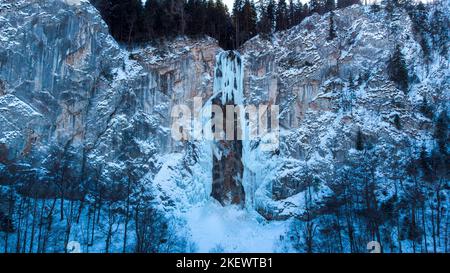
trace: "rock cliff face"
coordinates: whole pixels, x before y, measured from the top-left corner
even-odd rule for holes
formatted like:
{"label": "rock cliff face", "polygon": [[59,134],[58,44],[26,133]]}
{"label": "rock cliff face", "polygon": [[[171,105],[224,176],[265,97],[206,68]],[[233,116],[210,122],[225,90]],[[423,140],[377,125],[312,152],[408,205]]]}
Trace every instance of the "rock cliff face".
{"label": "rock cliff face", "polygon": [[[159,155],[179,151],[183,145],[172,142],[168,129],[170,125],[170,114],[172,106],[181,103],[189,104],[194,96],[209,97],[212,93],[212,74],[216,52],[220,50],[214,41],[210,39],[195,41],[180,39],[164,47],[155,48],[149,47],[131,52],[124,50],[109,36],[107,27],[95,9],[85,1],[72,6],[57,0],[51,1],[3,1],[1,6],[0,77],[2,88],[0,100],[1,110],[1,129],[0,137],[5,160],[10,168],[6,168],[1,178],[6,180],[10,177],[46,180],[55,179],[59,170],[54,170],[56,161],[67,161],[67,171],[64,175],[76,181],[101,179],[106,185],[127,176],[129,172],[136,172],[134,179],[139,179],[150,172],[154,174],[160,169],[157,163]],[[18,170],[11,167],[26,162],[22,169]]]}
{"label": "rock cliff face", "polygon": [[[374,12],[370,7],[354,6],[335,12],[333,19],[337,37],[329,39],[329,13],[323,16],[315,15],[308,17],[299,25],[276,35],[269,40],[257,37],[246,43],[243,49],[245,64],[245,95],[249,104],[274,103],[280,105],[280,124],[283,129],[279,155],[261,154],[256,148],[251,155],[252,162],[257,161],[262,164],[247,163],[249,180],[257,184],[255,207],[268,218],[283,219],[301,212],[301,200],[306,188],[307,176],[312,174],[322,182],[315,196],[318,204],[328,193],[326,181],[331,181],[335,173],[354,150],[356,135],[359,130],[364,134],[369,145],[384,143],[385,147],[378,147],[379,151],[386,152],[389,145],[409,149],[424,139],[431,139],[431,121],[416,110],[424,99],[436,104],[436,111],[448,109],[449,87],[449,67],[446,57],[436,55],[436,61],[431,64],[425,64],[422,50],[413,31],[412,23],[405,11],[396,11],[393,15],[384,11]],[[401,45],[413,83],[407,94],[396,88],[394,83],[389,80],[387,65],[396,45]],[[393,121],[396,115],[401,119],[402,129],[397,129]],[[379,175],[389,177],[389,169],[383,169]],[[392,158],[386,158],[386,163]]]}
{"label": "rock cliff face", "polygon": [[[216,57],[222,51],[214,40],[207,38],[196,40],[181,38],[163,45],[128,50],[118,45],[108,33],[107,27],[96,10],[88,2],[51,0],[2,0],[0,8],[0,185],[18,185],[19,193],[37,198],[81,201],[79,213],[90,220],[92,213],[85,203],[93,204],[93,217],[100,217],[100,197],[110,201],[108,213],[112,210],[111,200],[126,200],[126,185],[136,185],[136,195],[152,195],[148,199],[160,209],[180,220],[192,207],[213,202],[211,195],[223,204],[240,204],[250,211],[257,211],[268,220],[286,220],[294,216],[302,220],[309,203],[319,211],[331,193],[330,184],[350,160],[359,160],[355,145],[359,132],[364,138],[364,145],[378,158],[376,174],[380,199],[387,199],[393,195],[392,183],[397,175],[391,169],[397,159],[410,157],[413,146],[432,146],[432,120],[418,111],[425,98],[439,112],[449,108],[450,73],[448,57],[433,53],[433,61],[426,62],[407,14],[400,10],[390,13],[383,11],[374,12],[368,7],[355,6],[336,11],[333,17],[337,37],[329,39],[329,14],[310,16],[299,25],[267,39],[256,37],[248,42],[239,50],[242,58],[243,85],[241,97],[226,100],[221,104],[276,104],[280,106],[281,137],[279,149],[270,152],[259,149],[263,139],[246,143],[235,142],[228,151],[234,156],[229,161],[213,156],[211,143],[203,141],[173,141],[170,132],[172,107],[179,104],[192,105],[194,97],[202,97],[204,103],[213,95]],[[411,80],[408,94],[398,89],[387,75],[387,63],[397,44],[401,45]],[[83,234],[81,225],[67,237]],[[0,216],[6,214],[5,203],[0,201]],[[116,208],[128,220],[128,210]],[[109,250],[113,234],[105,240]],[[59,245],[51,251],[61,251],[63,246]],[[125,221],[118,220],[122,231]],[[86,197],[86,191],[97,193]],[[61,200],[61,214],[65,211]]]}

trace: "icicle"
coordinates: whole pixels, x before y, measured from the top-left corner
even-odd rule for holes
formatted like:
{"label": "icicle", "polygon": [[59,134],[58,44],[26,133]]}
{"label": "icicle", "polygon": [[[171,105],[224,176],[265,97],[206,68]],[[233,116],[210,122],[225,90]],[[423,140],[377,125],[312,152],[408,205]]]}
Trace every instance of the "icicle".
{"label": "icicle", "polygon": [[[247,146],[243,140],[237,138],[240,133],[237,133],[239,129],[235,129],[231,132],[227,132],[225,127],[224,129],[226,137],[233,133],[233,140],[223,140],[215,141],[212,147],[213,160],[212,191],[212,196],[218,200],[223,205],[235,204],[245,206],[245,190],[243,178],[244,176],[245,162],[243,161],[245,149],[243,145]],[[210,100],[221,107],[225,119],[234,119],[234,114],[230,117],[226,117],[226,105],[244,107],[243,80],[243,68],[240,55],[234,51],[220,52],[216,57],[216,66],[214,72],[214,84],[213,95],[214,99]],[[242,107],[239,112],[238,123],[244,135],[246,130],[245,115],[245,111]]]}
{"label": "icicle", "polygon": [[224,106],[228,102],[233,102],[237,105],[243,105],[244,100],[243,93],[243,68],[241,58],[237,52],[233,51],[227,51],[219,53],[216,57],[216,66],[214,76],[214,94],[221,93],[221,101]]}

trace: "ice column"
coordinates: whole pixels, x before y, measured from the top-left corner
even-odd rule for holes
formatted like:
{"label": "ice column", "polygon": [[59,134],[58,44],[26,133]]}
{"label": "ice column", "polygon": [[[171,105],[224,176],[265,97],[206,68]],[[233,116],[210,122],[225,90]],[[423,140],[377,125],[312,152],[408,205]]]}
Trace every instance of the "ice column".
{"label": "ice column", "polygon": [[[245,126],[244,112],[242,108],[244,103],[243,88],[243,69],[241,57],[236,51],[226,51],[219,53],[216,57],[216,64],[214,74],[214,86],[212,104],[218,111],[212,110],[211,115],[212,119],[221,112],[223,119],[222,124],[214,124],[213,132],[218,132],[220,128],[223,134],[213,142],[213,157],[212,184],[211,195],[223,205],[228,205],[232,204],[244,207],[245,203],[245,193],[243,183],[243,179],[244,165],[242,160],[243,156],[243,143],[242,138],[238,136],[243,133]],[[233,123],[232,130],[227,126],[227,122]]]}

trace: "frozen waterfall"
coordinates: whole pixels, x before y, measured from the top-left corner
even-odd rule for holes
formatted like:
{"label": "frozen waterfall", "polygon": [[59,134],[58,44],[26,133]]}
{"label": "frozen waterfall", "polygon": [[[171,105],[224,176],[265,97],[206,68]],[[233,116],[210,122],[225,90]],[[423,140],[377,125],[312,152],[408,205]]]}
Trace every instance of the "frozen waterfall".
{"label": "frozen waterfall", "polygon": [[224,119],[215,120],[213,127],[213,131],[217,137],[214,142],[213,147],[213,163],[212,188],[211,195],[223,205],[235,204],[243,207],[245,204],[245,193],[243,185],[243,177],[244,165],[242,160],[243,150],[243,142],[239,136],[245,127],[244,116],[244,111],[239,111],[235,112],[235,107],[239,107],[243,106],[244,99],[243,90],[243,69],[241,57],[237,52],[233,51],[220,52],[216,57],[216,64],[214,74],[214,85],[211,116],[213,120],[220,115]]}

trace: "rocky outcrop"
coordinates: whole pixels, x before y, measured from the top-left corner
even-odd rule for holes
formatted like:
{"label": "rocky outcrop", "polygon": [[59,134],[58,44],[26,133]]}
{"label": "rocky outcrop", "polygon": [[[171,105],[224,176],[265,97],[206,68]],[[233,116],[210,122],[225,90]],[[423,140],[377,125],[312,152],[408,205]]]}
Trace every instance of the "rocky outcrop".
{"label": "rocky outcrop", "polygon": [[8,182],[18,180],[41,181],[72,180],[82,184],[98,181],[107,186],[127,179],[138,180],[145,176],[152,178],[161,168],[160,155],[183,150],[184,143],[174,143],[170,137],[170,113],[173,105],[190,102],[194,96],[209,97],[212,92],[212,75],[215,55],[220,50],[215,41],[211,39],[196,40],[181,39],[164,46],[148,47],[130,52],[120,47],[108,33],[108,29],[96,9],[83,0],[72,6],[61,0],[44,1],[7,1],[0,3],[0,84],[0,142],[6,155],[2,155],[1,181]]}
{"label": "rocky outcrop", "polygon": [[[280,122],[282,129],[279,154],[261,153],[256,146],[245,167],[249,176],[247,180],[255,185],[255,208],[269,219],[284,219],[293,215],[301,215],[304,208],[303,199],[312,177],[319,182],[314,197],[319,205],[329,192],[327,185],[333,181],[335,174],[354,151],[357,131],[361,129],[368,146],[379,144],[376,148],[377,152],[385,153],[390,145],[407,149],[425,139],[431,139],[431,121],[418,111],[423,98],[434,103],[437,112],[449,108],[449,73],[447,57],[437,56],[432,64],[427,64],[423,57],[423,52],[413,31],[412,23],[404,10],[396,9],[394,13],[389,13],[384,10],[378,11],[356,5],[335,12],[333,18],[337,37],[329,39],[329,13],[322,16],[316,14],[305,19],[301,24],[267,39],[257,37],[247,42],[242,49],[245,66],[245,95],[248,102],[254,104],[276,103],[280,105]],[[387,63],[396,45],[400,45],[405,56],[412,84],[407,94],[397,88],[388,78]],[[401,130],[396,128],[394,120],[396,114],[402,122]],[[380,167],[383,176],[389,177],[389,168]],[[382,164],[390,165],[389,157]],[[256,160],[261,164],[252,164]]]}

